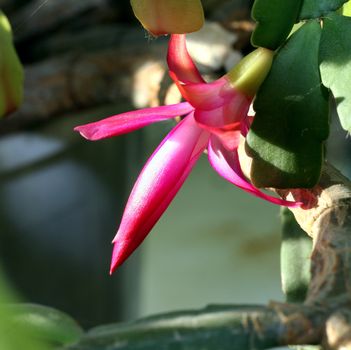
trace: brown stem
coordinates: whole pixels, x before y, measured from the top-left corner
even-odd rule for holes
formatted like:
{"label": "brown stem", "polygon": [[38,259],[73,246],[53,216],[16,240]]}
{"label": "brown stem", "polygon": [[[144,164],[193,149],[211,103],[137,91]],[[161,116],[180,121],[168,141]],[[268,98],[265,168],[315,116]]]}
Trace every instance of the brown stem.
{"label": "brown stem", "polygon": [[351,297],[351,254],[351,237],[350,233],[351,225],[351,182],[327,162],[323,169],[319,184],[310,190],[278,191],[283,197],[301,200],[306,203],[305,208],[291,209],[300,225],[313,239],[312,266],[312,278],[305,305],[323,306],[334,310],[344,306],[350,307]]}

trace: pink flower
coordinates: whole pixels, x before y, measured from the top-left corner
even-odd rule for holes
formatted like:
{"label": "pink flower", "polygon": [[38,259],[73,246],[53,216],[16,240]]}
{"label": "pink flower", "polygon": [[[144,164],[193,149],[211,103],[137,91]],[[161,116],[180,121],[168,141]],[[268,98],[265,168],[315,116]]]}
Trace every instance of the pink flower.
{"label": "pink flower", "polygon": [[185,35],[172,35],[169,44],[168,59],[169,73],[187,102],[129,112],[107,118],[98,122],[76,127],[75,130],[80,132],[82,136],[90,140],[97,140],[127,133],[153,123],[178,116],[185,116],[166,137],[154,152],[144,167],[135,184],[127,203],[118,232],[113,241],[114,245],[111,267],[111,273],[126,260],[129,256],[142,242],[166,209],[184,182],[203,151],[207,148],[210,165],[226,180],[252,194],[275,204],[294,207],[301,203],[290,202],[267,195],[256,188],[246,179],[241,170],[237,149],[241,135],[245,136],[249,127],[248,110],[253,98],[233,87],[231,72],[212,83],[206,83],[201,76],[186,49]]}

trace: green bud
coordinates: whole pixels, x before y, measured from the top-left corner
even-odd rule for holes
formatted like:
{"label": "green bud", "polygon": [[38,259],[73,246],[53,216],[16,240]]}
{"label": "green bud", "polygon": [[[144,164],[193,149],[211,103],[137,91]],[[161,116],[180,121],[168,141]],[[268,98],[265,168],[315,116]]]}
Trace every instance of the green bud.
{"label": "green bud", "polygon": [[23,84],[24,76],[23,69],[13,45],[13,41],[11,27],[9,21],[2,11],[0,11],[0,69],[1,73],[0,78],[0,116],[5,116],[18,108],[22,101],[23,95]]}
{"label": "green bud", "polygon": [[201,0],[131,0],[131,4],[135,15],[146,30],[154,36],[157,36],[167,34],[181,34],[193,32],[198,30],[203,26],[204,20],[204,14],[201,2]]}
{"label": "green bud", "polygon": [[264,48],[259,48],[244,57],[231,71],[230,70],[227,74],[228,79],[234,88],[248,96],[254,96],[262,83],[265,79],[270,70],[273,60],[274,52],[268,49]]}

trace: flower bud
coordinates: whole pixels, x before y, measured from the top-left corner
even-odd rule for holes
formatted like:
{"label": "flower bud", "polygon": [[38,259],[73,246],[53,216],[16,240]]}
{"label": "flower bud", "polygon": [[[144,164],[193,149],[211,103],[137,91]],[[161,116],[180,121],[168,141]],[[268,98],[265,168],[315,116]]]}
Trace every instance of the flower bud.
{"label": "flower bud", "polygon": [[245,57],[226,75],[231,84],[239,91],[243,93],[248,96],[254,96],[262,83],[265,79],[270,70],[273,60],[274,52],[268,49],[264,48],[258,48]]}
{"label": "flower bud", "polygon": [[154,36],[157,36],[165,34],[181,34],[193,32],[199,30],[202,26],[204,22],[204,14],[201,2],[201,0],[131,0],[131,4],[135,15],[146,30]]}
{"label": "flower bud", "polygon": [[8,114],[14,111],[19,106],[22,101],[23,95],[23,80],[24,78],[23,69],[13,45],[12,33],[10,24],[3,12],[0,11],[0,89],[0,117]]}

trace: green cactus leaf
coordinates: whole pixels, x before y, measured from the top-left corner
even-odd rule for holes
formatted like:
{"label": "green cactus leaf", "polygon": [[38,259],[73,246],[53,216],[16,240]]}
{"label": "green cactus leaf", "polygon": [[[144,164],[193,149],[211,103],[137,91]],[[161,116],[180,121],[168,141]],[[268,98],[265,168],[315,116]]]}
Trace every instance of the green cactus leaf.
{"label": "green cactus leaf", "polygon": [[256,0],[252,9],[252,18],[257,21],[257,25],[252,35],[251,40],[252,44],[257,47],[263,47],[274,50],[276,49],[285,41],[298,17],[302,1],[300,0]]}
{"label": "green cactus leaf", "polygon": [[[148,317],[133,322],[100,326],[87,332],[79,342],[64,349],[71,350],[101,350],[105,349],[116,350],[154,350],[158,349],[167,350],[199,350],[240,350],[252,348],[259,350],[275,347],[279,345],[279,338],[276,331],[277,325],[271,310],[261,306],[244,306],[223,305],[221,306],[211,306],[199,311],[180,311]],[[250,322],[246,321],[252,318],[259,324],[270,326],[260,328],[260,332],[256,333]]]}
{"label": "green cactus leaf", "polygon": [[21,349],[26,350],[46,350],[53,349],[46,342],[39,339],[33,334],[29,328],[22,324],[18,324],[14,325],[12,322],[13,318],[12,307],[7,306],[15,301],[16,294],[8,285],[4,279],[2,270],[0,266],[0,350],[17,350]]}
{"label": "green cactus leaf", "polygon": [[330,89],[335,99],[338,114],[343,128],[351,133],[351,117],[350,113],[351,107],[351,91],[350,87],[351,75],[351,42],[349,39],[351,35],[351,18],[342,16],[335,14],[331,14],[325,18],[322,32],[320,48],[320,69],[322,81],[325,86]]}
{"label": "green cactus leaf", "polygon": [[12,326],[15,328],[19,326],[29,330],[33,336],[42,341],[44,341],[49,344],[58,345],[64,345],[73,343],[79,340],[83,333],[82,328],[69,316],[64,313],[53,308],[35,304],[16,304],[8,307],[11,316],[10,321]]}
{"label": "green cactus leaf", "polygon": [[338,12],[344,16],[351,16],[351,2],[350,0],[346,2],[340,10],[340,12]]}
{"label": "green cactus leaf", "polygon": [[10,24],[2,11],[0,11],[0,49],[1,47],[0,66],[1,73],[0,80],[0,117],[5,116],[18,108],[22,101],[23,95],[23,86],[24,74],[23,69],[16,52],[12,40],[12,33]]}
{"label": "green cactus leaf", "polygon": [[291,211],[284,207],[281,212],[282,222],[281,264],[282,288],[288,302],[303,302],[305,299],[311,277],[310,270],[311,262],[310,257],[312,249],[312,240],[301,228],[296,221]]}
{"label": "green cactus leaf", "polygon": [[257,94],[254,105],[256,115],[247,137],[246,148],[248,155],[252,157],[251,178],[254,184],[258,187],[289,188],[309,188],[314,186],[319,180],[323,158],[323,143],[329,134],[329,99],[327,89],[321,84],[318,57],[321,28],[318,21],[309,21],[293,34],[275,57],[271,70]]}
{"label": "green cactus leaf", "polygon": [[341,7],[344,3],[348,1],[349,0],[304,0],[302,6],[301,11],[299,17],[301,20],[304,19],[316,18],[321,17],[329,13],[330,12],[335,11]]}

